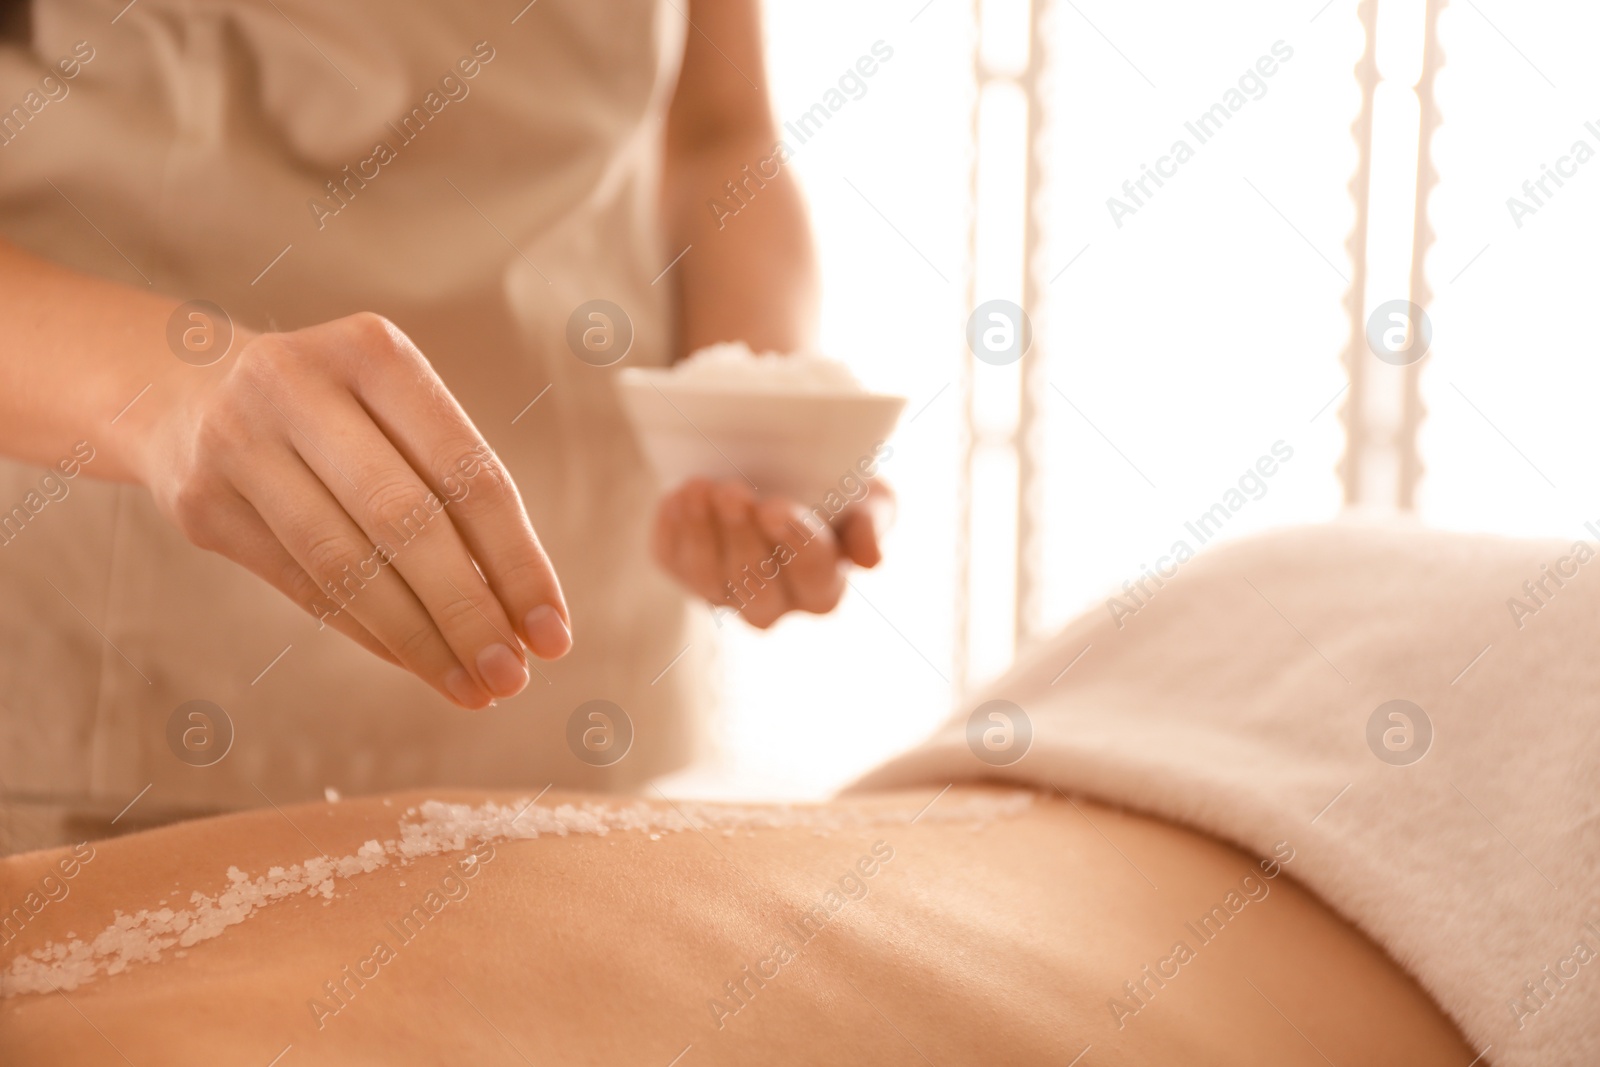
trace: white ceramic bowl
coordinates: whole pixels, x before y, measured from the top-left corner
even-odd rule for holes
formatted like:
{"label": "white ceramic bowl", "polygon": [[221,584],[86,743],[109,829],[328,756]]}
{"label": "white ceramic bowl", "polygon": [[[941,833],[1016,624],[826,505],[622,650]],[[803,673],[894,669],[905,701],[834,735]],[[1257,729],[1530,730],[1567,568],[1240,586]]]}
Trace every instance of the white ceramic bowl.
{"label": "white ceramic bowl", "polygon": [[746,480],[762,494],[783,495],[806,507],[822,503],[830,491],[848,495],[866,470],[876,469],[875,447],[890,435],[905,404],[905,397],[861,392],[776,391],[681,380],[670,369],[627,368],[619,376],[621,401],[642,449],[666,490],[696,475],[714,480]]}

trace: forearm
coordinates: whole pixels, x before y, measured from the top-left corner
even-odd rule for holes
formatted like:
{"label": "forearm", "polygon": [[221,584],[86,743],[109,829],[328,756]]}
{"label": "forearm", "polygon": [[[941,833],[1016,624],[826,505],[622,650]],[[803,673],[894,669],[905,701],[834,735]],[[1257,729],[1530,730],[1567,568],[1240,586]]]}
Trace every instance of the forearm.
{"label": "forearm", "polygon": [[768,131],[754,130],[692,148],[669,149],[664,188],[664,213],[671,255],[689,249],[668,275],[677,289],[676,357],[680,358],[707,344],[740,339],[757,351],[791,351],[815,347],[818,298],[815,254],[803,199],[791,170],[775,154],[777,139]]}
{"label": "forearm", "polygon": [[217,371],[182,362],[167,345],[168,322],[180,300],[72,271],[0,241],[0,454],[51,467],[72,454],[77,443],[85,441],[94,449],[94,461],[82,469],[93,478],[138,480],[139,447],[158,404],[169,403],[176,392]]}

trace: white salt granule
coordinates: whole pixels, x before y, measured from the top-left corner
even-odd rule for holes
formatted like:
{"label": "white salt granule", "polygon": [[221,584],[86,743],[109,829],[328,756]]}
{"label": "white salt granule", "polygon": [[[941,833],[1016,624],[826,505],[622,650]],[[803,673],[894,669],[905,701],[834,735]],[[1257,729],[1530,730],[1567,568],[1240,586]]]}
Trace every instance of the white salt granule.
{"label": "white salt granule", "polygon": [[724,342],[701,348],[673,367],[672,378],[685,384],[778,392],[859,393],[865,390],[845,364],[814,353],[802,352],[783,354],[772,352],[756,354],[743,342]]}
{"label": "white salt granule", "polygon": [[[730,837],[738,830],[810,827],[820,833],[854,827],[907,824],[911,816],[903,812],[781,806],[751,807],[685,803],[661,810],[641,802],[615,807],[588,802],[541,808],[525,798],[510,806],[487,802],[479,806],[430,800],[406,811],[397,839],[365,841],[351,856],[316,856],[288,867],[274,866],[253,877],[232,865],[225,871],[226,887],[214,894],[191,892],[187,908],[158,907],[129,914],[116,910],[109,925],[87,942],[72,934],[12,960],[0,976],[0,997],[73,990],[99,976],[122,973],[132,964],[158,961],[167,949],[183,950],[219,935],[273,902],[304,894],[331,906],[337,877],[349,878],[421,857],[465,850],[472,844],[575,834],[608,835],[612,830],[643,833],[657,841],[666,833],[715,829]],[[974,828],[1021,812],[1032,803],[1032,793],[1018,791],[963,797],[921,814],[927,823],[973,821]]]}

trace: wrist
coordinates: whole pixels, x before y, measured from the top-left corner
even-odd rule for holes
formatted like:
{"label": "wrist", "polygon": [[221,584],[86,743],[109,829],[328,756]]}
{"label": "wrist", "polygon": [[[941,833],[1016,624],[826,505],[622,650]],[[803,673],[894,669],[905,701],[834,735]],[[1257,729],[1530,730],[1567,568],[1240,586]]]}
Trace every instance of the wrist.
{"label": "wrist", "polygon": [[201,366],[174,358],[144,375],[142,381],[132,377],[124,383],[125,400],[116,407],[107,435],[108,464],[103,476],[119,477],[156,491],[178,462],[184,460],[190,437],[183,430],[203,407],[205,398],[225,378],[242,350],[259,336],[254,331],[236,330],[223,357]]}

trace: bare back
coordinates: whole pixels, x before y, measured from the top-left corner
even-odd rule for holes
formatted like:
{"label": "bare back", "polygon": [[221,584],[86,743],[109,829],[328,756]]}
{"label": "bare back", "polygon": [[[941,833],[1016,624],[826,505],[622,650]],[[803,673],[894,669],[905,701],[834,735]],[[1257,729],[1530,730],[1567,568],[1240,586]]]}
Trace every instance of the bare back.
{"label": "bare back", "polygon": [[[965,817],[963,805],[993,800],[993,791],[952,789],[919,817],[930,795],[888,795],[823,805],[808,819],[663,832],[626,829],[473,845],[335,878],[331,895],[289,895],[212,936],[59,992],[27,993],[0,1000],[0,1049],[15,1067],[109,1062],[211,1064],[224,1049],[230,1062],[269,1064],[644,1063],[1084,1064],[1464,1064],[1473,1058],[1452,1026],[1395,963],[1293,881],[1293,854],[1257,859],[1180,828],[1089,804],[1042,796],[1000,817]],[[33,914],[0,952],[0,968],[48,943],[95,936],[118,910],[159,909],[227,886],[230,865],[243,877],[319,855],[357,854],[365,842],[394,837],[402,813],[425,798],[420,794],[237,814],[94,844],[62,895]],[[0,864],[0,904],[21,899],[73,857],[62,850],[13,857]],[[486,795],[434,792],[430,796],[478,804]],[[545,808],[576,799],[549,794],[537,802]]]}

